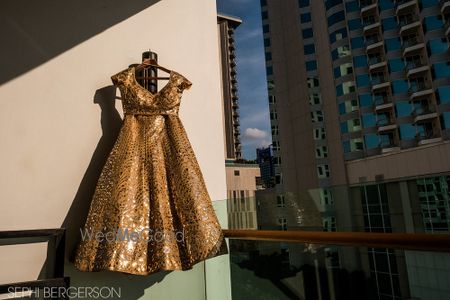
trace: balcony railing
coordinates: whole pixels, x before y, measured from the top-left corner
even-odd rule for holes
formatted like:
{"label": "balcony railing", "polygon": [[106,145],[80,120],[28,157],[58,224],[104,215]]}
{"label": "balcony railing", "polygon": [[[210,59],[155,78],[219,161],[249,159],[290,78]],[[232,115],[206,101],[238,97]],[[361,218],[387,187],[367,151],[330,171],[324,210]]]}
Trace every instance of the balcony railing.
{"label": "balcony railing", "polygon": [[385,60],[380,56],[375,56],[377,57],[372,57],[368,60],[368,64],[369,66],[377,64],[382,62]]}
{"label": "balcony railing", "polygon": [[408,90],[409,93],[412,94],[422,91],[424,91],[429,89],[432,87],[428,84],[424,83],[417,83],[419,84],[415,84],[411,85],[409,89]]}
{"label": "balcony railing", "polygon": [[423,42],[421,41],[420,41],[418,37],[414,37],[403,41],[402,46],[402,50],[404,50],[408,48],[419,44]]}

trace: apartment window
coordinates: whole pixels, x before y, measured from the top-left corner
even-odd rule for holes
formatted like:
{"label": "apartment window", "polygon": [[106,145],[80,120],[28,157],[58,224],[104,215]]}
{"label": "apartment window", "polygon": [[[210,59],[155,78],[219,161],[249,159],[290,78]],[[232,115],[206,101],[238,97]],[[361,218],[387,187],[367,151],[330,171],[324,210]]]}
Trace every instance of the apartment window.
{"label": "apartment window", "polygon": [[317,69],[317,63],[314,59],[313,61],[308,61],[305,63],[306,67],[306,70],[309,71],[313,71]]}
{"label": "apartment window", "polygon": [[344,11],[340,11],[332,15],[327,18],[328,24],[329,27],[337,23],[345,20],[345,16]]}
{"label": "apartment window", "polygon": [[396,37],[397,38],[388,38],[384,40],[385,44],[385,47],[386,51],[393,51],[401,49],[401,43],[400,38]]}
{"label": "apartment window", "polygon": [[355,119],[352,119],[347,121],[348,123],[349,131],[352,132],[358,131],[361,130],[361,122],[359,118]]}
{"label": "apartment window", "polygon": [[327,158],[328,156],[328,148],[325,146],[319,146],[321,147],[316,147],[316,158]]}
{"label": "apartment window", "polygon": [[309,94],[309,101],[310,105],[314,105],[321,104],[321,95],[317,93],[311,93],[313,94]]}
{"label": "apartment window", "polygon": [[436,15],[432,16],[429,16],[424,18],[423,21],[423,27],[424,33],[442,28],[443,26],[443,24],[442,15]]}
{"label": "apartment window", "polygon": [[441,125],[442,129],[450,129],[450,112],[443,112],[440,117]]}
{"label": "apartment window", "polygon": [[310,0],[299,0],[298,3],[299,3],[299,7],[301,8],[306,7],[310,5]]}
{"label": "apartment window", "polygon": [[318,127],[320,128],[314,128],[313,131],[313,135],[315,140],[324,140],[326,138],[325,129],[322,127]]}
{"label": "apartment window", "polygon": [[267,6],[267,0],[260,0],[260,3],[261,7]]}
{"label": "apartment window", "polygon": [[377,135],[378,134],[365,134],[364,137],[364,142],[367,149],[371,149],[378,148],[379,143],[379,139]]}
{"label": "apartment window", "polygon": [[412,124],[400,124],[399,129],[399,135],[401,140],[408,140],[415,139],[416,133],[416,129],[414,125]]}
{"label": "apartment window", "polygon": [[278,125],[272,125],[271,128],[272,135],[278,135],[279,133],[279,129]]}
{"label": "apartment window", "polygon": [[349,113],[358,110],[358,103],[357,99],[350,99],[352,100],[347,100],[341,103],[339,103],[339,112],[341,115]]}
{"label": "apartment window", "polygon": [[353,72],[353,67],[351,63],[344,63],[346,64],[342,64],[334,69],[334,76],[336,79],[342,76],[343,76],[354,73]]}
{"label": "apartment window", "polygon": [[361,151],[363,150],[363,142],[361,138],[356,138],[347,141],[343,141],[342,143],[343,145],[344,153],[348,153],[352,152]]}
{"label": "apartment window", "polygon": [[312,112],[311,113],[311,119],[313,123],[320,122],[324,121],[323,120],[323,112],[321,111],[314,111]]}
{"label": "apartment window", "polygon": [[362,107],[367,107],[372,106],[372,95],[370,94],[359,94],[359,105]]}
{"label": "apartment window", "polygon": [[341,58],[347,56],[351,54],[350,49],[348,45],[344,45],[337,48],[332,51],[332,59],[335,60],[339,58]]}
{"label": "apartment window", "polygon": [[274,109],[273,111],[270,111],[270,120],[276,120],[277,118],[277,113]]}
{"label": "apartment window", "polygon": [[263,20],[269,19],[268,18],[268,12],[266,11],[262,11],[261,14]]}
{"label": "apartment window", "polygon": [[438,104],[449,103],[450,103],[450,86],[443,86],[436,89],[436,96]]}
{"label": "apartment window", "polygon": [[326,164],[322,165],[318,165],[317,167],[317,170],[318,178],[322,179],[325,178],[329,178],[330,176],[329,166]]}
{"label": "apartment window", "polygon": [[365,87],[369,86],[371,80],[370,79],[368,74],[364,74],[356,76],[356,80],[358,87]]}
{"label": "apartment window", "polygon": [[309,77],[308,76],[307,81],[308,88],[315,88],[319,87],[319,79],[316,77]]}
{"label": "apartment window", "polygon": [[361,28],[362,27],[361,20],[360,18],[356,18],[358,19],[354,19],[348,20],[348,26],[350,31],[356,30]]}
{"label": "apartment window", "polygon": [[331,216],[327,217],[324,217],[323,220],[323,230],[329,232],[335,232],[336,230],[336,222],[335,217]]}
{"label": "apartment window", "polygon": [[277,195],[277,207],[285,207],[285,196],[280,194],[281,195]]}
{"label": "apartment window", "polygon": [[436,78],[445,78],[450,76],[450,61],[446,61],[448,62],[445,62],[433,64],[432,70],[433,72],[433,76]]}
{"label": "apartment window", "polygon": [[307,44],[309,45],[304,45],[304,54],[307,55],[314,54],[315,52],[315,45],[313,44]]}
{"label": "apartment window", "polygon": [[352,49],[362,48],[364,45],[364,39],[361,37],[356,37],[351,39],[351,45]]}
{"label": "apartment window", "polygon": [[272,53],[270,52],[265,52],[265,60],[267,61],[271,61],[272,59]]}
{"label": "apartment window", "polygon": [[352,81],[348,81],[350,82],[345,82],[341,84],[336,87],[336,91],[337,97],[351,93],[355,92],[355,83]]}
{"label": "apartment window", "polygon": [[331,44],[339,40],[341,40],[347,37],[348,35],[346,28],[342,28],[332,32],[329,36],[330,42]]}
{"label": "apartment window", "polygon": [[270,39],[268,38],[264,38],[264,47],[270,47],[271,43],[270,44]]}
{"label": "apartment window", "polygon": [[268,24],[264,24],[263,27],[263,33],[268,33],[269,31],[269,25]]}
{"label": "apartment window", "polygon": [[386,10],[394,8],[394,0],[380,0],[378,1],[380,10]]}
{"label": "apartment window", "polygon": [[311,14],[309,13],[305,13],[300,15],[301,23],[306,23],[311,22]]}
{"label": "apartment window", "polygon": [[389,72],[396,72],[403,71],[405,67],[404,61],[400,58],[396,58],[388,61],[389,68]]}
{"label": "apartment window", "polygon": [[353,57],[353,61],[355,68],[366,67],[367,67],[367,56],[365,55],[358,55],[360,56],[355,56]]}
{"label": "apartment window", "polygon": [[392,93],[395,94],[404,93],[408,92],[408,87],[409,89],[408,82],[405,80],[396,80],[391,82],[392,86]]}
{"label": "apartment window", "polygon": [[234,170],[234,176],[240,176],[240,170]]}
{"label": "apartment window", "polygon": [[428,56],[430,56],[434,54],[438,54],[447,52],[448,48],[448,43],[446,38],[437,38],[439,39],[434,39],[429,41],[427,44],[427,48]]}
{"label": "apartment window", "polygon": [[359,11],[359,5],[358,1],[350,1],[345,3],[346,11],[347,13],[357,11]]}
{"label": "apartment window", "polygon": [[302,30],[302,35],[303,39],[312,38],[313,36],[313,32],[312,28],[309,28]]}
{"label": "apartment window", "polygon": [[320,192],[320,196],[321,204],[324,205],[333,205],[334,203],[332,196],[332,193],[330,189],[324,189],[322,188],[318,191]]}
{"label": "apartment window", "polygon": [[276,97],[273,95],[269,95],[268,97],[270,105],[271,104],[277,103],[276,102]]}
{"label": "apartment window", "polygon": [[412,108],[410,103],[406,101],[399,101],[397,100],[395,104],[395,109],[397,118],[398,117],[406,117],[411,115],[411,112]]}
{"label": "apartment window", "polygon": [[393,30],[391,29],[396,29],[398,28],[397,19],[394,17],[387,17],[389,18],[382,19],[382,27],[384,31]]}
{"label": "apartment window", "polygon": [[361,115],[362,123],[364,128],[368,128],[376,126],[376,115],[373,113],[366,113]]}
{"label": "apartment window", "polygon": [[272,144],[273,148],[274,151],[278,151],[280,150],[280,146],[279,141],[277,141],[273,140]]}
{"label": "apartment window", "polygon": [[287,229],[287,222],[286,218],[279,218],[278,221],[279,226],[278,227],[279,230],[286,231]]}

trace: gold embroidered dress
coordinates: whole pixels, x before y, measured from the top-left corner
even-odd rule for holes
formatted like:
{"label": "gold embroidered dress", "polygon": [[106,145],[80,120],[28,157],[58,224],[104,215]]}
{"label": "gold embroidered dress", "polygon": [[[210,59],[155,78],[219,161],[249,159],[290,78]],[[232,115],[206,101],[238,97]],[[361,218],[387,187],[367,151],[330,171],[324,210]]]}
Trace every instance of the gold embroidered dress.
{"label": "gold embroidered dress", "polygon": [[84,271],[110,270],[140,275],[144,275],[163,270],[187,270],[200,261],[228,252],[225,241],[208,193],[196,158],[178,114],[181,97],[184,90],[189,88],[193,84],[182,75],[172,70],[167,83],[159,92],[152,93],[138,83],[135,76],[135,67],[130,67],[111,77],[113,83],[120,89],[124,114],[123,124],[117,140],[101,173],[93,198],[85,226],[82,230],[82,239],[76,251],[74,263],[77,269]]}

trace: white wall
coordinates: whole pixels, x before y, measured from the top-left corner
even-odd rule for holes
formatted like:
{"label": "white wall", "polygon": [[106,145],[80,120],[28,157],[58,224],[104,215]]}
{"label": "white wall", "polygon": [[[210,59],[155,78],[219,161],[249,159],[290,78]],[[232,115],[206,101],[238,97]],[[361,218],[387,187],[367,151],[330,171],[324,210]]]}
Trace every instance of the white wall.
{"label": "white wall", "polygon": [[[159,54],[159,63],[184,75],[193,83],[192,88],[184,92],[180,114],[201,167],[212,200],[226,199],[226,193],[219,62],[215,1],[205,0],[188,1],[178,0],[163,0],[128,15],[118,16],[121,12],[113,7],[119,2],[109,0],[95,1],[98,14],[103,17],[111,16],[112,24],[89,35],[90,22],[75,45],[56,47],[59,51],[47,51],[42,41],[42,23],[52,23],[44,13],[39,21],[39,12],[23,10],[23,2],[8,1],[8,9],[0,9],[3,25],[2,33],[15,36],[21,48],[0,50],[18,53],[13,59],[19,64],[22,55],[35,55],[38,62],[28,67],[20,64],[25,71],[10,77],[0,88],[0,136],[1,144],[0,167],[0,230],[51,228],[68,227],[68,241],[69,251],[73,246],[73,240],[85,214],[103,162],[111,146],[120,123],[119,115],[113,110],[110,76],[139,61],[142,52],[149,48]],[[45,258],[41,256],[33,258],[34,267],[21,269],[19,264],[24,261],[22,254],[14,251],[13,247],[0,247],[0,282],[35,279]],[[180,293],[169,284],[188,282],[195,297],[204,292],[203,279],[203,268],[200,263],[194,270],[186,272],[172,272],[158,285],[164,292],[152,292],[153,287],[147,290],[147,281],[140,281],[146,297],[159,295],[171,300],[170,293]],[[60,41],[59,35],[77,35],[77,20],[89,12],[93,23],[97,21],[91,7],[81,7],[74,11],[55,11],[74,24],[73,28],[58,32],[58,23],[48,27],[55,31],[55,44]],[[82,282],[88,279],[100,283],[103,277],[112,276],[111,282],[126,275],[85,275],[74,270],[68,274]],[[41,1],[42,11],[51,11],[55,9],[52,1]],[[37,25],[25,23],[27,13]],[[122,114],[120,101],[116,101],[115,108]],[[189,290],[183,290],[184,299],[189,299]],[[229,288],[229,278],[224,278],[224,285]],[[17,12],[15,16],[8,15],[15,7]],[[224,261],[225,256],[212,259]],[[225,292],[223,300],[230,298]],[[102,103],[103,111],[98,103]]]}

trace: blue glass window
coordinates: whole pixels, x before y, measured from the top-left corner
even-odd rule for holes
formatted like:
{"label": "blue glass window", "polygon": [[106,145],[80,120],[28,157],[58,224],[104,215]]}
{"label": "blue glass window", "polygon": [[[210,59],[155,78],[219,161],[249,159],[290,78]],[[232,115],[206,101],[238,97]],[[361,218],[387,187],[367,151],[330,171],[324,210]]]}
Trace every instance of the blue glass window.
{"label": "blue glass window", "polygon": [[406,101],[397,101],[395,105],[395,108],[397,117],[403,117],[410,116],[411,114],[412,108],[410,103]]}
{"label": "blue glass window", "polygon": [[306,65],[306,70],[309,71],[316,70],[317,68],[317,62],[315,61],[307,61],[305,65]]}
{"label": "blue glass window", "polygon": [[310,2],[310,0],[299,0],[299,6],[300,8],[309,6]]}
{"label": "blue glass window", "polygon": [[358,88],[359,87],[365,87],[369,86],[370,82],[370,78],[368,74],[364,74],[356,76],[356,80]]}
{"label": "blue glass window", "polygon": [[272,60],[272,56],[271,52],[265,52],[265,60],[268,61]]}
{"label": "blue glass window", "polygon": [[442,28],[443,24],[442,17],[441,15],[437,16],[429,16],[424,18],[423,21],[423,27],[424,33],[434,30]]}
{"label": "blue glass window", "polygon": [[398,28],[397,27],[397,21],[395,17],[391,17],[383,19],[382,18],[382,22],[383,30],[385,31]]}
{"label": "blue glass window", "polygon": [[304,54],[307,55],[315,53],[315,48],[314,44],[307,44],[309,45],[304,45]]}
{"label": "blue glass window", "polygon": [[440,118],[441,120],[441,127],[444,129],[450,129],[450,112],[443,112]]}
{"label": "blue glass window", "polygon": [[325,2],[325,6],[327,10],[330,9],[330,8],[342,3],[342,0],[326,0]]}
{"label": "blue glass window", "polygon": [[338,108],[339,106],[339,114],[341,115],[346,114],[346,109],[344,101],[343,103],[339,103]]}
{"label": "blue glass window", "polygon": [[268,66],[267,68],[266,66],[266,74],[268,75],[272,75],[273,73],[273,67],[272,66]]}
{"label": "blue glass window", "polygon": [[370,94],[360,94],[359,97],[359,102],[361,107],[365,107],[372,106],[372,95]]}
{"label": "blue glass window", "polygon": [[436,78],[442,78],[449,77],[450,75],[450,61],[448,61],[446,62],[433,64],[433,72]]}
{"label": "blue glass window", "polygon": [[396,37],[398,38],[393,38],[385,39],[385,43],[386,51],[392,51],[401,49],[401,43],[400,38]]}
{"label": "blue glass window", "polygon": [[438,88],[437,89],[437,94],[436,92],[437,102],[440,104],[446,103],[450,103],[450,86],[443,86]]}
{"label": "blue glass window", "polygon": [[351,39],[351,45],[352,49],[361,48],[363,47],[364,43],[364,39],[361,37],[356,37]]}
{"label": "blue glass window", "polygon": [[268,38],[264,38],[264,47],[270,47],[271,43],[270,44],[270,39]]}
{"label": "blue glass window", "polygon": [[389,68],[390,72],[396,72],[403,71],[405,66],[403,60],[400,58],[396,58],[388,61],[389,65]]}
{"label": "blue glass window", "polygon": [[434,6],[439,4],[439,0],[422,0],[421,3],[422,7],[425,8]]}
{"label": "blue glass window", "polygon": [[335,24],[344,20],[345,20],[345,16],[344,11],[340,11],[332,15],[327,18],[328,24],[329,27]]}
{"label": "blue glass window", "polygon": [[302,35],[304,39],[313,37],[313,32],[312,28],[308,28],[303,30],[302,31]]}
{"label": "blue glass window", "polygon": [[341,133],[348,133],[348,126],[347,121],[342,122],[340,123],[340,127]]}
{"label": "blue glass window", "polygon": [[262,11],[261,14],[263,20],[268,19],[268,12],[266,11]]}
{"label": "blue glass window", "polygon": [[342,144],[344,153],[348,153],[352,151],[351,150],[350,141],[343,141]]}
{"label": "blue glass window", "polygon": [[385,10],[389,9],[394,8],[394,1],[392,0],[379,0],[379,4],[380,10]]}
{"label": "blue glass window", "polygon": [[365,55],[362,55],[358,56],[354,56],[353,59],[354,67],[357,68],[362,67],[366,67],[367,65],[367,57]]}
{"label": "blue glass window", "polygon": [[331,44],[337,41],[347,37],[348,35],[346,28],[342,28],[340,29],[335,31],[331,33],[329,37],[330,41]]}
{"label": "blue glass window", "polygon": [[309,13],[303,13],[305,14],[301,14],[300,19],[301,19],[301,23],[306,23],[311,22],[311,14]]}
{"label": "blue glass window", "polygon": [[408,82],[405,80],[394,80],[396,81],[392,81],[392,90],[393,94],[404,93],[405,93],[408,91],[409,85],[408,87]]}
{"label": "blue glass window", "polygon": [[264,24],[263,27],[263,33],[268,33],[269,31],[269,25],[268,24]]}
{"label": "blue glass window", "polygon": [[399,126],[400,138],[402,140],[406,140],[415,139],[416,133],[416,129],[414,125],[412,124],[402,124]]}
{"label": "blue glass window", "polygon": [[364,140],[366,147],[366,149],[370,149],[377,148],[379,143],[379,140],[377,135],[375,134],[365,134],[364,136]]}
{"label": "blue glass window", "polygon": [[375,114],[371,113],[367,113],[369,114],[362,114],[362,123],[364,128],[368,128],[376,126],[376,118]]}
{"label": "blue glass window", "polygon": [[348,20],[348,26],[350,31],[354,30],[359,29],[362,27],[361,20],[360,18],[356,18],[358,19],[354,19]]}
{"label": "blue glass window", "polygon": [[440,39],[436,39],[430,40],[427,44],[427,51],[429,56],[436,54],[447,52],[448,46],[447,40],[444,38],[438,38]]}
{"label": "blue glass window", "polygon": [[349,12],[358,11],[360,9],[359,6],[358,1],[349,1],[351,2],[346,2],[345,7],[346,7],[346,11]]}
{"label": "blue glass window", "polygon": [[340,85],[336,86],[336,93],[337,97],[342,96],[343,94],[343,87],[341,83]]}

